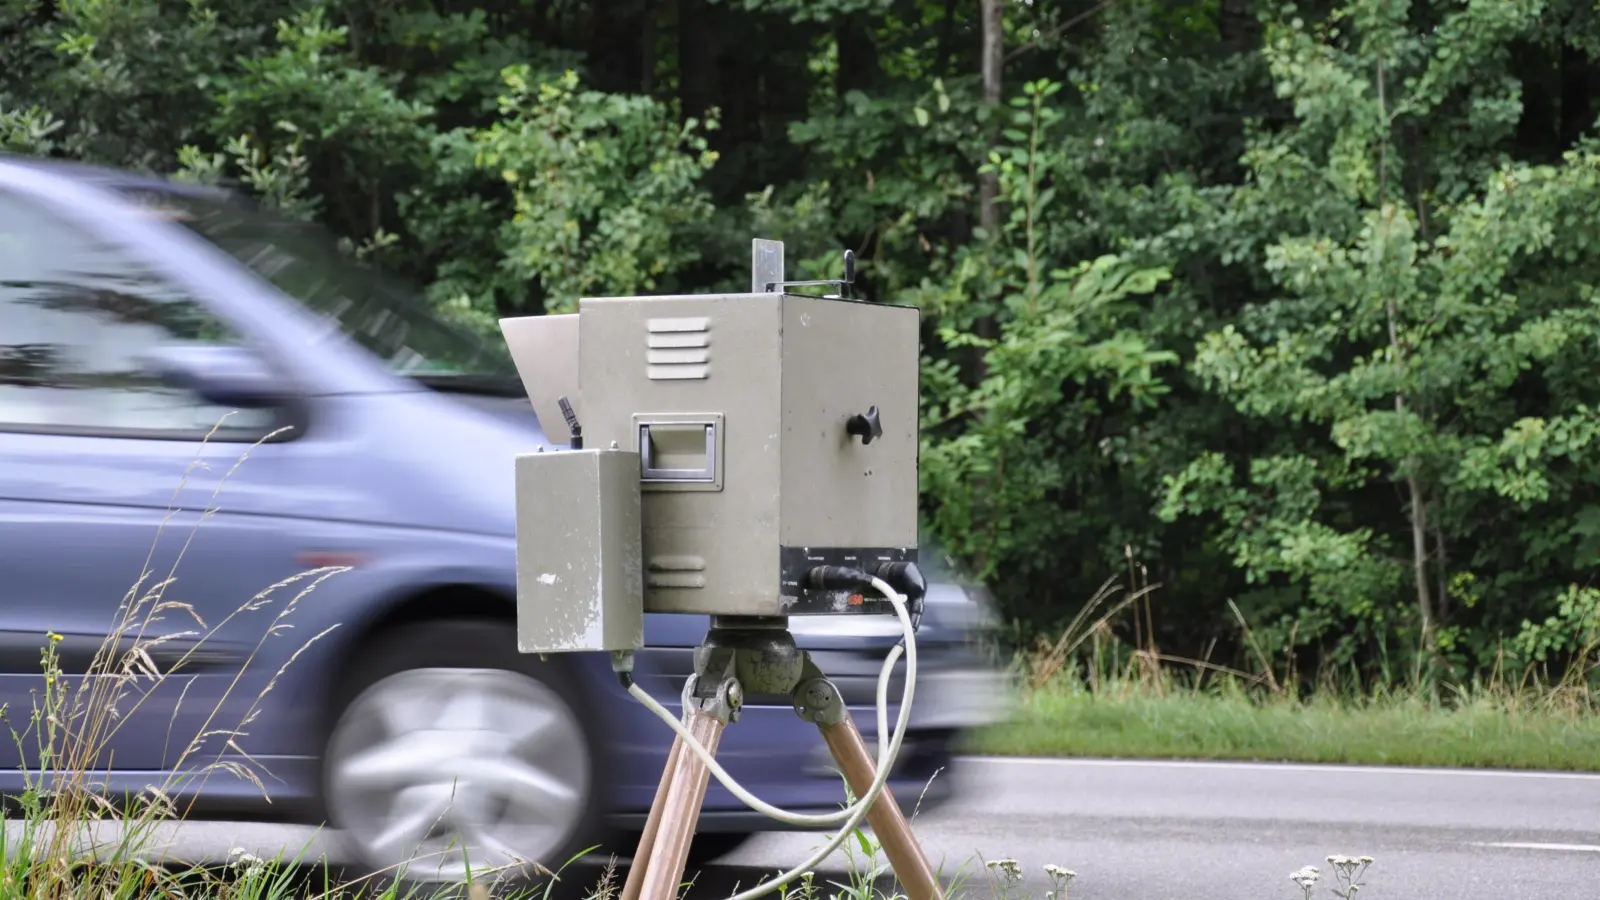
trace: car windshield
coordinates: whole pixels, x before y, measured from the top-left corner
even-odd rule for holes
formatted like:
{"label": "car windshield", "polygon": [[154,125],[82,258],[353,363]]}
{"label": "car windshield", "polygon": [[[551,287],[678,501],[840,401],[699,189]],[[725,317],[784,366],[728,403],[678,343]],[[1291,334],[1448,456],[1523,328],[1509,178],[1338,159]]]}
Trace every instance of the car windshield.
{"label": "car windshield", "polygon": [[514,365],[505,349],[442,320],[417,292],[344,254],[330,234],[318,226],[290,219],[233,197],[185,191],[152,192],[143,189],[128,192],[148,206],[158,205],[162,215],[207,240],[319,315],[335,322],[343,333],[388,363],[393,372],[444,389],[520,394],[523,390]]}

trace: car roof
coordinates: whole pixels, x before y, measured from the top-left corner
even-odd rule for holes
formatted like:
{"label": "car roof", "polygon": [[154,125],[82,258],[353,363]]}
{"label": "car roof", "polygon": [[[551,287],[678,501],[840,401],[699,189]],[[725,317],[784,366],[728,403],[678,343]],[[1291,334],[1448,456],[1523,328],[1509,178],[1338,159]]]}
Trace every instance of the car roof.
{"label": "car roof", "polygon": [[143,190],[233,199],[238,195],[225,188],[152,174],[69,160],[22,155],[0,150],[0,165],[29,169],[47,176],[59,177],[120,192],[129,192]]}
{"label": "car roof", "polygon": [[[302,305],[252,274],[225,253],[217,252],[224,268],[244,276],[244,294],[229,293],[233,311],[250,319],[263,334],[269,334],[296,355],[297,364],[339,383],[343,392],[357,393],[368,391],[388,393],[404,382],[352,343],[350,354],[328,354],[322,342],[328,324]],[[10,181],[27,190],[71,195],[52,198],[52,202],[80,207],[76,212],[97,218],[110,207],[139,205],[136,194],[143,192],[219,200],[250,206],[253,202],[244,193],[201,183],[68,160],[0,152],[0,185]],[[187,235],[201,252],[213,252],[199,236]],[[140,222],[132,223],[145,240],[149,232]]]}

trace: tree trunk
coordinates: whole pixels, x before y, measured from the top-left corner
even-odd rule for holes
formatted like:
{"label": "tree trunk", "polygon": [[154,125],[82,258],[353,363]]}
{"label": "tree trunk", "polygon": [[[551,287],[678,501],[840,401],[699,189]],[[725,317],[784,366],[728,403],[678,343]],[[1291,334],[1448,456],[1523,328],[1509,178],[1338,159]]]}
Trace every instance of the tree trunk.
{"label": "tree trunk", "polygon": [[936,67],[941,71],[946,70],[950,67],[952,59],[957,17],[957,0],[946,0],[943,13],[943,19],[937,42]]}
{"label": "tree trunk", "polygon": [[656,88],[655,73],[657,62],[656,49],[658,11],[651,5],[644,14],[638,51],[640,62],[640,92],[647,96],[653,96]]}
{"label": "tree trunk", "polygon": [[[709,108],[718,105],[724,47],[720,39],[726,6],[700,0],[679,0],[677,63],[679,70],[679,98],[682,115],[690,117],[703,117]],[[708,135],[714,149],[721,151],[727,149],[721,145],[721,131]]]}
{"label": "tree trunk", "polygon": [[1435,598],[1435,610],[1439,623],[1444,624],[1449,622],[1451,615],[1449,584],[1449,560],[1447,546],[1442,529],[1435,523],[1433,527],[1434,539],[1435,571],[1437,583],[1437,594]]}
{"label": "tree trunk", "polygon": [[[1410,502],[1413,543],[1413,565],[1418,609],[1424,650],[1430,664],[1434,657],[1434,614],[1428,575],[1427,522],[1427,503],[1417,473],[1417,459],[1411,455],[1405,460],[1406,480]],[[1378,174],[1377,201],[1383,227],[1382,252],[1386,254],[1389,225],[1393,214],[1386,199],[1388,134],[1387,129],[1388,118],[1385,69],[1381,55],[1374,64],[1379,118],[1385,125],[1385,133],[1381,136],[1378,151]],[[1403,376],[1405,349],[1398,336],[1399,314],[1392,292],[1384,291],[1388,338],[1397,372]],[[1406,411],[1406,401],[1403,391],[1397,390],[1394,396],[1394,410],[1402,416]]]}
{"label": "tree trunk", "polygon": [[[985,104],[992,108],[1000,105],[1002,97],[1003,37],[1003,0],[981,0],[982,20],[982,79]],[[996,173],[986,173],[980,177],[980,223],[990,239],[995,238],[999,223],[998,198],[998,179]],[[991,145],[995,137],[991,134]]]}
{"label": "tree trunk", "polygon": [[853,13],[842,17],[835,22],[834,32],[837,50],[836,96],[842,98],[852,91],[872,92],[879,86],[881,74],[876,43],[873,33],[873,21],[863,14]]}
{"label": "tree trunk", "polygon": [[[1430,655],[1434,649],[1434,615],[1428,574],[1427,519],[1427,503],[1416,475],[1409,475],[1406,480],[1411,503],[1411,518],[1413,537],[1413,564],[1418,608],[1424,648]],[[1397,410],[1403,408],[1403,404],[1397,396],[1396,401]]]}
{"label": "tree trunk", "polygon": [[[991,125],[987,145],[993,148],[999,136],[998,109],[1002,99],[1002,76],[1004,59],[1003,22],[1003,0],[981,0],[982,26],[982,42],[981,71],[985,104],[997,121]],[[985,240],[992,241],[998,238],[1000,221],[998,173],[984,173],[980,175],[979,224],[984,233]],[[994,341],[999,335],[998,323],[992,315],[982,315],[974,323],[974,332],[981,338]],[[975,380],[981,382],[988,374],[986,354],[975,348],[973,352],[972,369]]]}
{"label": "tree trunk", "polygon": [[1255,0],[1221,0],[1218,21],[1219,35],[1223,44],[1235,53],[1253,51],[1259,45],[1259,22]]}

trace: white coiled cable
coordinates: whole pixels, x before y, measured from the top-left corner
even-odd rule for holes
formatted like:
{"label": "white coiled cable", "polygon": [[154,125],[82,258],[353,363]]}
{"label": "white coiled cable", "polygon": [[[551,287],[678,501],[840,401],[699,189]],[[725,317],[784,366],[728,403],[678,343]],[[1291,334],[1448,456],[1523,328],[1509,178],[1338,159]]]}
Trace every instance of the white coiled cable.
{"label": "white coiled cable", "polygon": [[889,677],[902,652],[901,644],[892,648],[880,672],[877,688],[876,705],[879,748],[875,779],[867,791],[854,803],[835,813],[803,814],[781,809],[757,798],[736,781],[692,735],[679,719],[635,683],[629,683],[628,691],[674,730],[685,746],[694,753],[720,783],[749,807],[781,822],[803,828],[844,823],[835,836],[807,861],[773,880],[733,896],[728,900],[753,900],[781,887],[808,872],[825,859],[853,833],[886,784],[902,742],[912,707],[917,669],[915,631],[903,597],[881,578],[871,577],[871,583],[891,604],[902,626],[906,676],[898,718],[892,735],[885,745]]}

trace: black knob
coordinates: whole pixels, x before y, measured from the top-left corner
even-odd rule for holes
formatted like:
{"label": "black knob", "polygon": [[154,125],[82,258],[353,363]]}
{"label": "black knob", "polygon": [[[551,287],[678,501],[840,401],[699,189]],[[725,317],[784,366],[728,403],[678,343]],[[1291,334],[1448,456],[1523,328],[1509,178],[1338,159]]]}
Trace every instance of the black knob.
{"label": "black knob", "polygon": [[846,429],[848,434],[861,437],[863,445],[870,444],[874,438],[881,437],[883,432],[878,409],[875,405],[870,407],[866,413],[853,415],[847,420]]}

